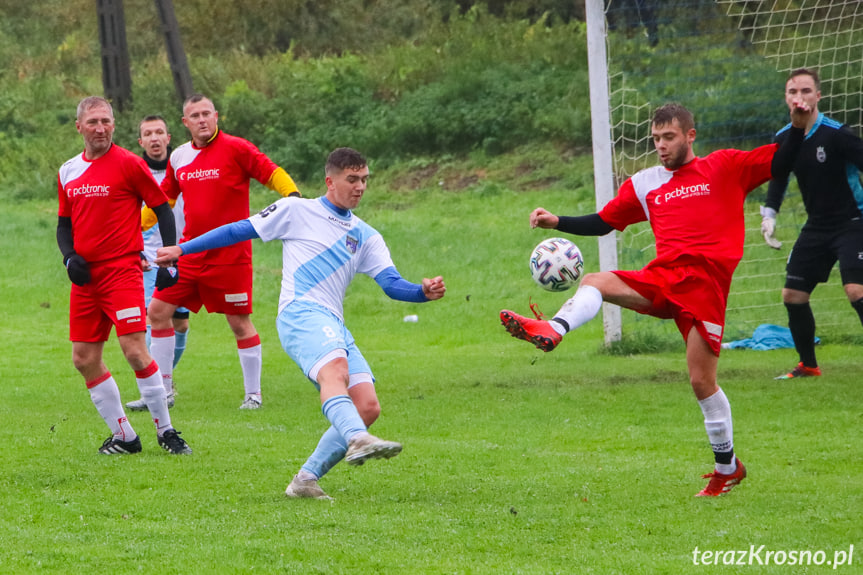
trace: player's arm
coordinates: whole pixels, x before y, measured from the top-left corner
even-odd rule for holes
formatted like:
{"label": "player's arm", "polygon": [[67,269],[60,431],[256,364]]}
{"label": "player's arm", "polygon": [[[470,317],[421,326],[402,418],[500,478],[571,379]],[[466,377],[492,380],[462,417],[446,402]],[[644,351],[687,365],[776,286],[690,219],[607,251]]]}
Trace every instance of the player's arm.
{"label": "player's arm", "polygon": [[[170,247],[176,245],[176,225],[171,205],[167,201],[153,207],[152,210],[158,219],[160,235],[164,246]],[[160,267],[157,271],[155,286],[159,290],[175,285],[179,279],[179,273],[175,266],[168,266],[166,267]]]}
{"label": "player's arm", "polygon": [[289,197],[291,196],[300,197],[301,195],[295,182],[283,168],[277,167],[273,172],[265,185],[269,188],[277,192],[284,197]]}
{"label": "player's arm", "polygon": [[404,279],[394,267],[390,266],[381,271],[374,279],[383,290],[391,299],[408,302],[421,303],[442,298],[446,289],[441,275],[431,279],[425,278],[421,284],[415,284]]}
{"label": "player's arm", "polygon": [[558,223],[555,229],[567,233],[582,236],[601,236],[609,233],[615,229],[603,220],[598,213],[581,216],[560,216]]}
{"label": "player's arm", "polygon": [[57,238],[58,246],[62,254],[64,263],[71,255],[75,254],[71,218],[67,217],[59,216],[57,230],[56,234]]}
{"label": "player's arm", "polygon": [[175,219],[172,210],[172,206],[170,202],[165,202],[152,208],[152,211],[158,220],[160,235],[162,240],[163,246],[171,246],[175,245],[177,236]]}
{"label": "player's arm", "polygon": [[761,232],[766,244],[773,249],[781,249],[782,243],[775,238],[776,218],[787,188],[789,177],[787,176],[771,179],[768,185],[767,199],[764,205],[760,207],[760,214],[762,215]]}
{"label": "player's arm", "polygon": [[56,235],[59,248],[63,258],[63,262],[70,280],[78,286],[82,286],[90,282],[91,278],[88,264],[84,258],[75,252],[71,217],[59,216]]}
{"label": "player's arm", "polygon": [[774,218],[777,215],[781,208],[790,178],[786,175],[772,178],[769,182],[765,203],[761,210],[762,215],[769,211]]}
{"label": "player's arm", "polygon": [[768,188],[766,200],[764,205],[760,207],[760,214],[762,215],[761,232],[766,244],[773,249],[780,249],[782,243],[775,238],[776,219],[785,195],[791,174],[775,174],[768,184]]}
{"label": "player's arm", "polygon": [[[141,213],[142,227],[142,231],[146,231],[148,230],[158,223],[158,217],[150,207],[145,205],[142,209]],[[176,199],[169,199],[168,204],[171,209],[176,205]]]}
{"label": "player's arm", "polygon": [[768,185],[768,190],[765,205],[759,209],[762,216],[761,231],[766,244],[773,249],[781,249],[782,243],[775,238],[776,218],[786,192],[790,175],[792,171],[805,135],[804,128],[792,125],[783,133],[784,137],[781,141],[773,157],[771,164],[771,174],[772,178]]}
{"label": "player's arm", "polygon": [[848,161],[854,165],[863,173],[863,140],[857,136],[849,126],[843,125],[838,133],[842,136],[842,144],[843,152]]}
{"label": "player's arm", "polygon": [[581,216],[557,216],[540,207],[535,209],[530,216],[530,224],[532,228],[554,229],[566,233],[583,236],[604,236],[614,230],[613,226],[605,222],[598,213]]}
{"label": "player's arm", "polygon": [[238,221],[221,226],[207,232],[187,242],[180,244],[158,249],[155,262],[161,266],[168,266],[177,260],[180,256],[223,247],[261,237],[248,219]]}
{"label": "player's arm", "polygon": [[794,167],[797,157],[805,135],[804,128],[792,125],[787,131],[787,135],[779,146],[774,154],[771,164],[771,177],[775,179],[783,179],[787,180]]}
{"label": "player's arm", "polygon": [[791,124],[787,132],[787,136],[775,152],[771,164],[771,178],[788,178],[793,169],[805,135],[805,129],[809,120],[812,116],[813,111],[804,101],[794,101],[790,108]]}

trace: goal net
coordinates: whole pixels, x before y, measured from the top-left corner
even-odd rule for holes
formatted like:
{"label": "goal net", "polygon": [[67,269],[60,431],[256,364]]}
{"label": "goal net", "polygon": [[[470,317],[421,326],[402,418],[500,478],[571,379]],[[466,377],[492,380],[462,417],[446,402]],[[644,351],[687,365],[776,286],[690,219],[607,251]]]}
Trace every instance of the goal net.
{"label": "goal net", "polygon": [[[616,184],[645,167],[658,163],[649,132],[652,110],[669,101],[679,101],[695,113],[698,136],[694,149],[699,157],[721,148],[749,149],[767,143],[789,120],[784,98],[784,84],[789,71],[802,67],[817,68],[822,80],[819,111],[860,131],[863,126],[863,2],[856,0],[605,0],[607,67],[613,160]],[[726,320],[725,341],[748,337],[760,323],[787,325],[787,315],[781,301],[785,261],[806,216],[793,176],[778,218],[777,237],[784,243],[779,251],[767,247],[761,238],[759,208],[766,196],[766,185],[751,193],[746,204],[746,240],[743,259],[734,277]],[[819,337],[826,342],[860,338],[860,324],[843,291],[836,266],[828,283],[819,285],[811,297]],[[619,269],[638,269],[655,256],[653,237],[647,224],[637,225],[617,235]],[[644,321],[638,313],[622,312],[622,337],[680,338],[671,322]]]}

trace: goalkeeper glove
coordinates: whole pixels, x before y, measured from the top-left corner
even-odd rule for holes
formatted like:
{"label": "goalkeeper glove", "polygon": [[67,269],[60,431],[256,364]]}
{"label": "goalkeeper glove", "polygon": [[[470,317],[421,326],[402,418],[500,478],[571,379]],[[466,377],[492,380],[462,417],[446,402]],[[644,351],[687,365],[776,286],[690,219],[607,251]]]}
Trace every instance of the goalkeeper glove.
{"label": "goalkeeper glove", "polygon": [[72,253],[64,262],[70,280],[77,286],[83,286],[91,281],[91,276],[87,262],[83,257],[76,253]]}
{"label": "goalkeeper glove", "polygon": [[179,273],[177,268],[173,266],[165,268],[161,266],[157,272],[155,285],[158,290],[161,290],[172,286],[177,283],[179,277]]}
{"label": "goalkeeper glove", "polygon": [[762,216],[761,231],[765,241],[769,247],[779,250],[783,244],[775,238],[776,218],[777,213],[774,209],[763,206],[761,206],[760,211]]}

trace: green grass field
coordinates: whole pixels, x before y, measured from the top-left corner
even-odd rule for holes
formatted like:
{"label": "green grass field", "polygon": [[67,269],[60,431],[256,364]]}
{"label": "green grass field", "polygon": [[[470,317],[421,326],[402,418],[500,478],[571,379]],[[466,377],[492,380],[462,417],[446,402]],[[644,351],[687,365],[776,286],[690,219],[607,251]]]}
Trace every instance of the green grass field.
{"label": "green grass field", "polygon": [[[222,316],[194,315],[187,353],[175,373],[179,394],[171,416],[195,452],[190,457],[171,457],[159,449],[147,414],[129,414],[145,445],[142,455],[103,457],[96,450],[108,434],[74,368],[67,333],[69,287],[55,243],[56,209],[52,202],[2,203],[0,333],[3,400],[0,404],[0,573],[226,573],[476,574],[813,573],[833,571],[834,552],[857,551],[837,572],[863,573],[863,500],[859,345],[829,344],[818,350],[824,377],[780,384],[771,378],[794,364],[794,351],[726,351],[720,359],[720,382],[733,404],[736,451],[749,469],[749,478],[728,496],[709,500],[694,497],[713,465],[701,415],[688,384],[681,341],[661,353],[620,356],[603,352],[600,319],[571,334],[554,353],[544,354],[506,335],[497,318],[501,307],[527,313],[529,297],[552,313],[568,296],[541,292],[526,272],[529,249],[547,234],[527,228],[527,213],[538,205],[568,213],[590,210],[589,199],[564,191],[518,192],[487,184],[459,191],[385,192],[373,186],[357,213],[382,232],[403,275],[413,280],[442,273],[449,287],[446,299],[422,305],[390,301],[368,277],[357,278],[346,299],[346,321],[375,371],[383,412],[374,433],[405,444],[400,457],[355,468],[340,464],[321,483],[335,501],[287,500],[283,490],[327,427],[315,390],[278,346],[274,322],[280,272],[280,245],[256,243],[255,321],[264,343],[263,410],[239,412],[243,388],[233,339]],[[763,547],[766,552],[823,552],[824,565],[727,565],[693,565],[694,549],[727,552]],[[126,401],[138,397],[133,377],[112,335],[105,357]],[[596,240],[580,240],[589,271],[597,270]],[[261,209],[274,198],[256,189],[253,205]],[[401,321],[406,314],[418,314],[418,324]]]}

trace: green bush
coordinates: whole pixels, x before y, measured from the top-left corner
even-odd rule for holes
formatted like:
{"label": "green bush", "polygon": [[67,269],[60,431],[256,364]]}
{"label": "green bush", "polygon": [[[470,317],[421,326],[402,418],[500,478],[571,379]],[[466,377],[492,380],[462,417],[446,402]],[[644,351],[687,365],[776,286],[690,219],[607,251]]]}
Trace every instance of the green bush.
{"label": "green bush", "polygon": [[[199,13],[202,29],[215,30],[215,17],[225,22],[223,44],[206,52],[200,32],[186,31],[183,25],[196,2],[176,6],[195,88],[214,99],[225,131],[251,140],[300,181],[318,177],[323,157],[335,146],[351,146],[363,150],[381,166],[407,159],[482,151],[493,157],[534,141],[553,142],[572,147],[589,144],[589,120],[584,23],[550,24],[546,19],[509,21],[489,15],[485,8],[473,8],[460,15],[446,3],[412,2],[399,8],[389,30],[357,52],[345,51],[353,36],[333,32],[352,30],[347,4],[336,9],[316,25],[334,39],[332,56],[307,57],[309,41],[295,38],[288,50],[257,56],[262,47],[250,44],[252,15],[242,16],[227,4]],[[47,7],[5,9],[15,20],[3,22],[4,29],[17,37],[28,33],[41,40],[38,50],[13,57],[19,78],[5,72],[0,86],[7,95],[0,107],[0,144],[4,179],[9,178],[16,196],[54,194],[43,187],[17,188],[34,169],[42,180],[51,180],[61,162],[81,150],[80,137],[73,127],[75,105],[82,96],[101,93],[98,36],[93,8],[80,5],[81,10],[94,15],[93,22],[79,18],[57,41],[39,25],[39,20],[52,31],[60,22]],[[168,120],[176,145],[187,138],[179,120],[181,112],[166,59],[153,52],[152,44],[161,45],[153,10],[133,1],[126,6],[127,32],[133,64],[132,109],[117,114],[116,143],[137,150],[137,123],[145,114],[161,114]],[[297,18],[310,18],[314,8],[298,1]],[[367,21],[383,8],[357,11]],[[274,33],[272,24],[256,26],[263,35]],[[0,49],[9,54],[14,48],[4,41]]]}
{"label": "green bush", "polygon": [[461,154],[480,148],[496,155],[532,141],[552,141],[576,146],[589,144],[589,114],[584,29],[581,23],[548,27],[542,23],[504,22],[475,10],[429,32],[429,41],[418,45],[402,43],[374,54],[352,54],[311,60],[285,57],[267,61],[269,101],[252,95],[251,87],[234,84],[225,96],[232,123],[240,118],[233,111],[244,110],[245,122],[226,127],[257,142],[283,161],[302,179],[318,172],[322,157],[333,147],[344,145],[360,148],[383,163],[428,155]]}
{"label": "green bush", "polygon": [[[324,155],[336,146],[354,146],[374,158],[379,167],[413,159],[481,152],[490,158],[533,143],[552,143],[563,149],[583,149],[591,143],[585,24],[561,12],[557,3],[508,2],[501,17],[490,15],[484,4],[431,0],[385,1],[364,9],[355,1],[318,3],[268,0],[253,8],[220,3],[210,10],[199,0],[175,4],[195,88],[214,99],[225,131],[250,139],[300,181],[318,177]],[[74,108],[81,96],[102,93],[97,25],[93,6],[84,0],[0,7],[0,55],[10,64],[0,71],[0,153],[0,181],[13,197],[53,194],[52,186],[33,186],[32,181],[51,181],[61,162],[81,150],[80,136],[73,130]],[[728,117],[742,117],[752,124],[746,133],[769,136],[786,116],[781,101],[775,97],[776,73],[746,46],[679,37],[672,48],[646,46],[646,40],[613,34],[608,40],[636,74],[626,78],[627,85],[638,90],[638,103],[662,101],[681,92],[680,52],[696,63],[710,52],[714,82],[709,90],[691,94],[685,103],[695,110],[704,148],[729,136]],[[158,112],[168,119],[176,144],[187,139],[153,5],[142,0],[126,2],[127,29],[133,68],[133,108],[118,115],[115,142],[135,150],[139,118]],[[660,29],[686,28],[688,16],[674,14],[664,9]],[[279,39],[279,25],[288,19],[289,42]],[[723,94],[736,87],[738,96],[729,108]],[[60,10],[73,7],[74,16],[63,20]],[[717,36],[733,35],[733,30],[716,29]],[[379,18],[385,8],[394,16],[390,20]],[[764,107],[762,101],[776,101],[776,106]]]}

